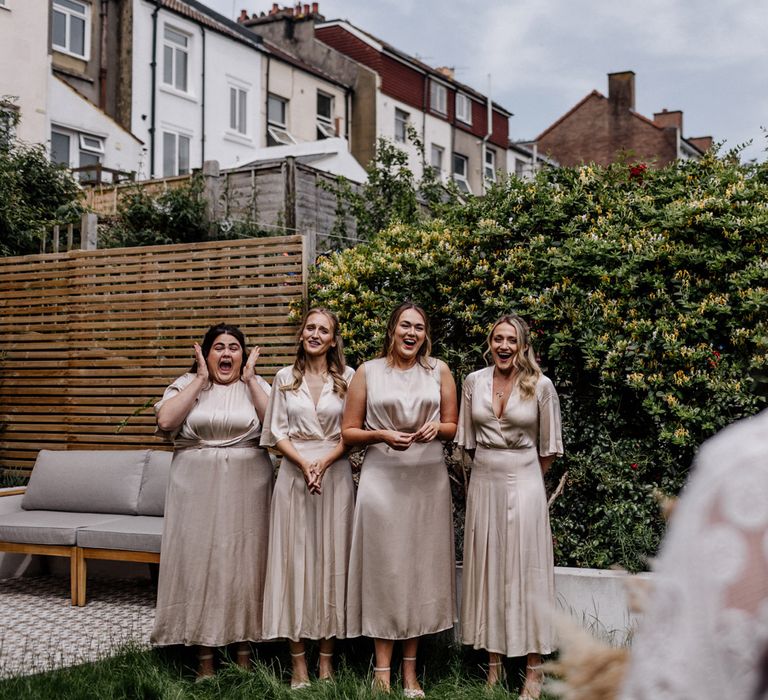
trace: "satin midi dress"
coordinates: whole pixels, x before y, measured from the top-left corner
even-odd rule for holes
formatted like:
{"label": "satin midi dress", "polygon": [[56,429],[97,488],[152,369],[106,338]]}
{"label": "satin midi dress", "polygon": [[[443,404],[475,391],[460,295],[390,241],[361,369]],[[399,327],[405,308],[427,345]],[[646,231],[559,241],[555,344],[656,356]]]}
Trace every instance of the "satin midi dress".
{"label": "satin midi dress", "polygon": [[[155,622],[151,640],[156,646],[173,644],[219,646],[235,642],[261,640],[264,577],[266,569],[270,501],[273,482],[273,468],[267,453],[259,445],[261,426],[247,386],[240,380],[227,385],[213,384],[202,392],[179,430],[173,433],[174,451],[167,491]],[[171,383],[156,409],[190,383],[196,375],[188,373]],[[259,377],[262,388],[269,394],[269,385]]]}
{"label": "satin midi dress", "polygon": [[534,397],[524,399],[515,385],[499,419],[493,411],[493,366],[469,374],[463,385],[457,440],[465,449],[475,449],[466,510],[461,612],[461,637],[464,644],[510,657],[532,653],[547,654],[554,650],[554,631],[550,619],[554,604],[554,573],[553,548],[547,500],[538,456],[562,455],[561,421],[558,396],[551,381],[543,374],[538,380]]}
{"label": "satin midi dress", "polygon": [[[354,505],[354,487],[349,460],[345,456],[337,460],[324,472],[320,494],[309,493],[300,467],[283,456],[272,499],[266,583],[264,599],[264,634],[266,639],[285,638],[292,640],[346,638],[346,591]],[[334,392],[333,378],[326,379],[316,407],[305,380],[296,390],[280,388],[294,384],[292,366],[281,369],[276,375],[265,418],[261,445],[273,447],[281,440],[288,439],[300,454],[310,460],[322,456],[335,448],[341,439],[341,423],[344,399]],[[349,384],[354,374],[354,369],[346,368],[344,378]]]}
{"label": "satin midi dress", "polygon": [[[434,440],[427,443],[413,443],[406,451],[396,451],[383,443],[368,445],[361,473],[355,509],[349,575],[348,614],[348,637],[362,635],[390,640],[406,639],[451,628],[456,620],[454,541],[450,485],[441,442]],[[430,370],[418,364],[407,370],[399,370],[387,364],[386,357],[364,363],[367,392],[365,427],[372,430],[381,429],[415,432],[426,422],[440,419],[440,371],[436,360],[429,358]]]}

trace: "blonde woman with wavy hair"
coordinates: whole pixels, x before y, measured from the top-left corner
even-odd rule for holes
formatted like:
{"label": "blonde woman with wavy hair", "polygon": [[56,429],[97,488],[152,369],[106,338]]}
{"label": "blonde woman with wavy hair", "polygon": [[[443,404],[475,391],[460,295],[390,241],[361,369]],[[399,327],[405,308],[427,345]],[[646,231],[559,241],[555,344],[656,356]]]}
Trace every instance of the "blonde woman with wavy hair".
{"label": "blonde woman with wavy hair", "polygon": [[542,691],[541,655],[554,651],[553,632],[548,615],[554,603],[554,572],[552,540],[543,477],[555,458],[563,454],[558,396],[551,381],[541,373],[532,348],[528,324],[516,314],[505,314],[494,323],[488,335],[486,357],[490,356],[492,364],[467,376],[463,385],[457,442],[473,459],[466,513],[461,615],[462,642],[489,653],[488,685],[495,685],[503,678],[503,657],[527,657],[526,677],[520,700],[536,700]]}
{"label": "blonde woman with wavy hair", "polygon": [[345,363],[338,318],[325,308],[313,308],[306,313],[300,326],[295,362],[277,372],[264,421],[261,445],[276,449],[283,456],[272,499],[264,604],[264,639],[288,638],[292,663],[291,687],[295,689],[309,686],[309,674],[305,653],[305,640],[319,640],[319,678],[332,678],[334,640],[346,638],[346,593],[354,498],[350,463],[345,457],[345,446],[341,438],[341,420],[348,385],[354,373]]}

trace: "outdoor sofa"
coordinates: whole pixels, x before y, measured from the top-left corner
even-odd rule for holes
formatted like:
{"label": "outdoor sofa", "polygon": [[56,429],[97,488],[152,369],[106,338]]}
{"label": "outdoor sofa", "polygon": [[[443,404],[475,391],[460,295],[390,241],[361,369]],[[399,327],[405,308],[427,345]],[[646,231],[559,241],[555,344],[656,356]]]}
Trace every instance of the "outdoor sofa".
{"label": "outdoor sofa", "polygon": [[159,563],[165,499],[172,453],[158,450],[40,450],[26,489],[7,490],[0,509],[0,551],[66,557],[70,559],[71,604],[82,606],[86,603],[86,560],[91,559]]}

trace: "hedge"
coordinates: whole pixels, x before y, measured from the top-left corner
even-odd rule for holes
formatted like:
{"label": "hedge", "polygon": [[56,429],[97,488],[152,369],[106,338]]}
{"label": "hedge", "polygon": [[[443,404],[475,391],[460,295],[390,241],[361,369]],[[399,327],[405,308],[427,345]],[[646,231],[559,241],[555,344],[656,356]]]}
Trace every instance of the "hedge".
{"label": "hedge", "polygon": [[552,468],[550,488],[567,472],[564,489],[551,508],[556,560],[562,565],[642,569],[654,553],[663,527],[652,493],[656,489],[675,494],[683,484],[698,444],[724,426],[759,410],[767,403],[762,380],[768,358],[768,164],[740,165],[733,155],[721,158],[709,153],[701,162],[686,161],[653,171],[642,164],[548,170],[528,182],[513,177],[497,183],[485,197],[462,202],[455,197],[438,210],[439,218],[392,224],[362,245],[321,258],[310,281],[311,300],[335,310],[340,317],[350,362],[356,364],[377,354],[389,310],[406,297],[425,306],[432,320],[436,355],[446,360],[459,382],[469,372],[484,365],[485,335],[494,318],[512,309],[530,321],[538,354],[561,395],[567,455]]}

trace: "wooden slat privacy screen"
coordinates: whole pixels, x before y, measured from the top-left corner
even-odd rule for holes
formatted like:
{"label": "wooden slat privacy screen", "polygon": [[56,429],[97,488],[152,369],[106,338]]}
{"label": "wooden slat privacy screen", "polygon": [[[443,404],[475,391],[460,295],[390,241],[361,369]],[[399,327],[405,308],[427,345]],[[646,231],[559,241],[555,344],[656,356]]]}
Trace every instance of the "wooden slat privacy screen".
{"label": "wooden slat privacy screen", "polygon": [[31,469],[38,449],[93,449],[167,447],[155,434],[152,406],[167,384],[188,369],[193,359],[192,343],[200,340],[211,323],[226,321],[241,326],[250,346],[261,345],[262,351],[256,370],[270,379],[279,367],[292,362],[295,328],[289,318],[290,304],[304,296],[306,275],[305,245],[300,235],[243,240],[0,258],[0,468]]}

